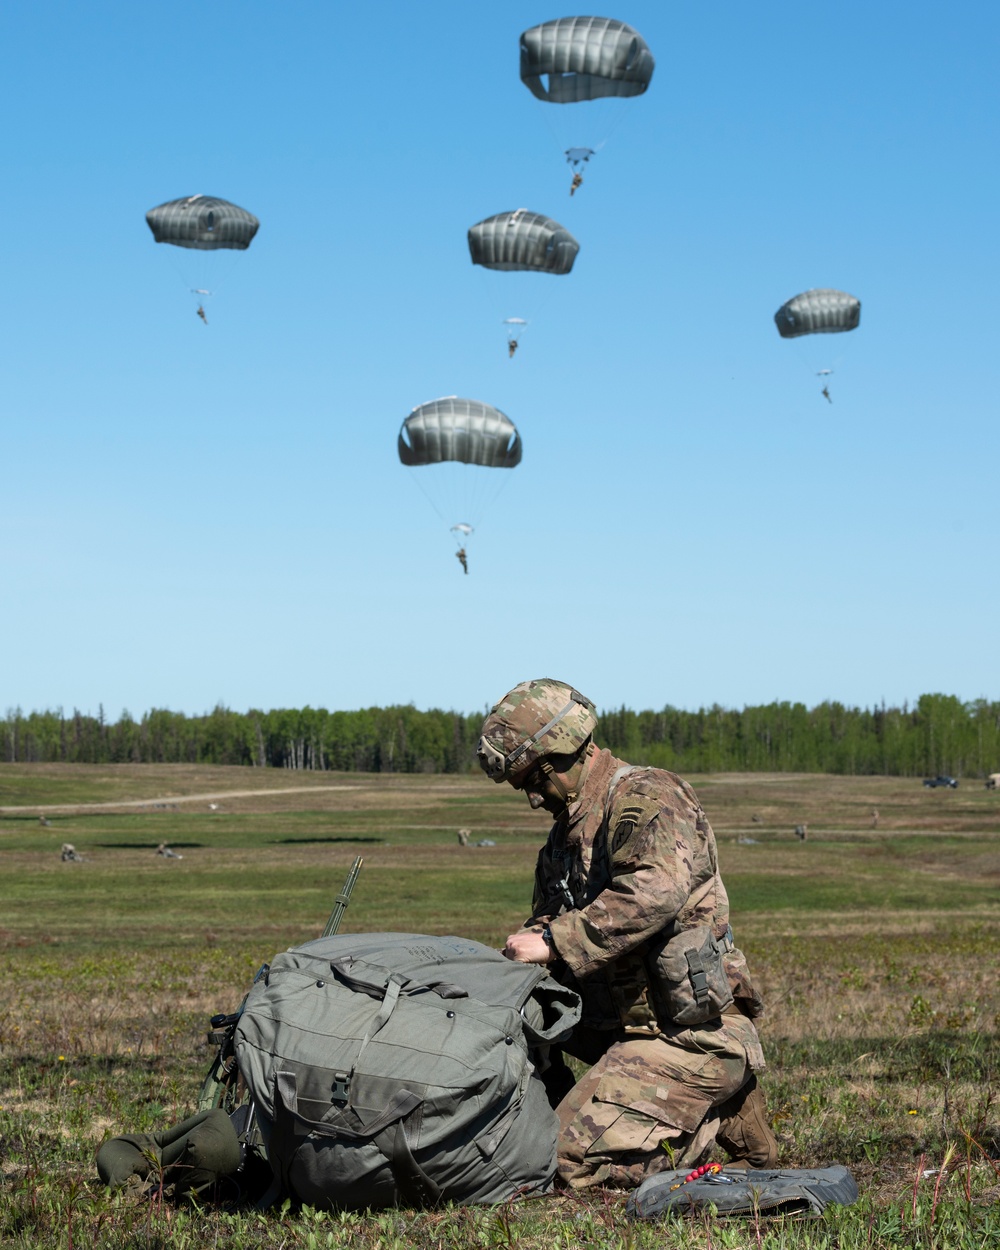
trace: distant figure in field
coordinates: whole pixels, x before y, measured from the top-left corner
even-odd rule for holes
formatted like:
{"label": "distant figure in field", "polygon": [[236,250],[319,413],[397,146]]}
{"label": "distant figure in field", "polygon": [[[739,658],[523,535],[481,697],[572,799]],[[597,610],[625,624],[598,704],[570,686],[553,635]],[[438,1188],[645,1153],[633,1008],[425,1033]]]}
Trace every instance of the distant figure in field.
{"label": "distant figure in field", "polygon": [[755,813],[751,816],[752,823],[762,823],[762,818],[759,814]]}
{"label": "distant figure in field", "polygon": [[78,853],[73,845],[68,843],[63,843],[61,850],[61,860],[64,862],[84,862],[84,857]]}
{"label": "distant figure in field", "polygon": [[878,827],[880,813],[877,808],[873,807],[871,810],[871,822],[873,829]]}
{"label": "distant figure in field", "polygon": [[468,846],[470,834],[471,831],[467,829],[459,829],[457,834],[459,845],[464,847]]}
{"label": "distant figure in field", "polygon": [[804,823],[796,826],[794,831],[797,838],[801,841],[805,841],[807,836],[808,825]]}
{"label": "distant figure in field", "polygon": [[42,827],[50,827],[50,823],[51,823],[45,815],[40,815],[39,822]]}
{"label": "distant figure in field", "polygon": [[467,554],[464,547],[460,547],[456,553],[456,557],[460,562],[466,575],[468,572]]}
{"label": "distant figure in field", "polygon": [[182,859],[183,857],[172,850],[165,842],[161,842],[157,849],[156,854],[166,858],[173,858]]}

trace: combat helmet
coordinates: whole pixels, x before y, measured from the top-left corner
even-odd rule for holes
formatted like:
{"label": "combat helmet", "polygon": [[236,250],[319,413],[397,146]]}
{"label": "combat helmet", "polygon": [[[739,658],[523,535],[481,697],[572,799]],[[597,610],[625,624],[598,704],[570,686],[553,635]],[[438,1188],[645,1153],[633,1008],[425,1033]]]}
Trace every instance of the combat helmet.
{"label": "combat helmet", "polygon": [[477,753],[482,770],[496,782],[507,781],[517,787],[534,767],[548,755],[575,755],[589,740],[597,725],[596,711],[592,702],[566,683],[547,678],[519,683],[492,708],[482,727]]}

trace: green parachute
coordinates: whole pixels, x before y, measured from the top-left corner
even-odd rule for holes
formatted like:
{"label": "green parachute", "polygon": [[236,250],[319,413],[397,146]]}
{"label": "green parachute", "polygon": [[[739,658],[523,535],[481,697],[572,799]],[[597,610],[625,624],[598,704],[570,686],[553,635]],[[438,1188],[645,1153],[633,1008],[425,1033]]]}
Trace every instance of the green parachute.
{"label": "green parachute", "polygon": [[[523,32],[520,37],[520,78],[537,99],[549,104],[585,104],[596,101],[618,101],[642,95],[648,89],[656,64],[647,43],[634,28],[618,20],[598,17],[572,16],[545,22]],[[575,125],[589,132],[590,146],[574,146],[561,142],[566,160],[574,171],[569,194],[574,195],[583,182],[582,167],[600,150],[617,121],[604,109],[599,117],[592,114],[584,118],[574,117]]]}
{"label": "green parachute", "polygon": [[167,202],[151,209],[146,214],[146,220],[156,242],[199,253],[216,253],[215,257],[200,255],[179,267],[180,276],[198,303],[198,314],[207,325],[204,303],[218,288],[228,273],[230,264],[220,262],[233,251],[246,251],[259,229],[259,220],[248,211],[224,199],[199,194]]}
{"label": "green parachute", "polygon": [[[855,330],[860,322],[861,304],[859,299],[843,291],[827,288],[814,288],[801,293],[784,303],[773,316],[781,338],[798,339],[806,336],[844,333]],[[814,353],[803,362],[815,375],[823,379],[822,395],[832,404],[829,380],[835,370],[836,361],[830,361],[828,353]]]}
{"label": "green parachute", "polygon": [[536,98],[551,103],[576,103],[606,97],[634,97],[646,92],[652,78],[655,62],[648,45],[634,28],[614,19],[579,16],[548,21],[523,32],[520,38],[520,78]]}
{"label": "green parachute", "polygon": [[[521,208],[497,214],[474,225],[468,231],[467,238],[472,263],[485,269],[497,271],[565,275],[571,271],[579,250],[579,244],[571,233],[550,217]],[[521,317],[511,316],[502,319],[506,332],[509,358],[513,359],[528,321]],[[526,291],[522,286],[519,293],[524,298]]]}
{"label": "green parachute", "polygon": [[505,483],[507,476],[494,473],[499,469],[513,469],[522,461],[522,440],[516,426],[504,412],[481,401],[450,396],[420,404],[404,419],[398,435],[397,450],[401,464],[421,471],[414,475],[430,504],[455,536],[460,552],[486,509]]}

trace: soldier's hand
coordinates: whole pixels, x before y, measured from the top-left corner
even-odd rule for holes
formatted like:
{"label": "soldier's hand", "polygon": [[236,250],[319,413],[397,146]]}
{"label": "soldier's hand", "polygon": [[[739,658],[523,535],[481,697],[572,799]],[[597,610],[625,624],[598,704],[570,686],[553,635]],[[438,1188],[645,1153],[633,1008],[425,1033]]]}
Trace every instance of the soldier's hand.
{"label": "soldier's hand", "polygon": [[529,930],[519,930],[508,937],[502,953],[506,958],[518,962],[537,964],[546,964],[556,957],[553,947],[546,942],[540,928]]}

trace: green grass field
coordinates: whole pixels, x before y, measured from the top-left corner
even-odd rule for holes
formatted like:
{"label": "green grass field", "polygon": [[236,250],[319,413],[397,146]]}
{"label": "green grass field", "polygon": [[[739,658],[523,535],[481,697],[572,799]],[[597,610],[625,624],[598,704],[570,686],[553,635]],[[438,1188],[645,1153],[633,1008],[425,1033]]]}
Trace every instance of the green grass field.
{"label": "green grass field", "polygon": [[[657,1246],[1000,1246],[1000,795],[966,782],[956,791],[928,790],[913,780],[785,775],[721,775],[691,778],[715,828],[737,936],[769,1003],[761,1031],[769,1060],[766,1093],[787,1166],[847,1163],[862,1186],[862,1202],[812,1223],[627,1224],[621,1194],[553,1198],[500,1212],[477,1209],[362,1217],[177,1211],[105,1193],[92,1162],[106,1136],[165,1127],[191,1112],[210,1055],[203,1038],[210,1013],[235,1007],[258,964],[286,946],[317,936],[354,856],[366,861],[344,929],[458,933],[497,946],[526,914],[535,854],[548,826],[517,794],[477,777],[375,776],[176,766],[1,766],[0,775],[0,942],[6,976],[0,1018],[0,1247],[304,1246]],[[496,845],[460,847],[458,828]],[[58,851],[69,841],[85,862],[63,863]],[[166,860],[154,852],[163,841],[183,858]]]}

